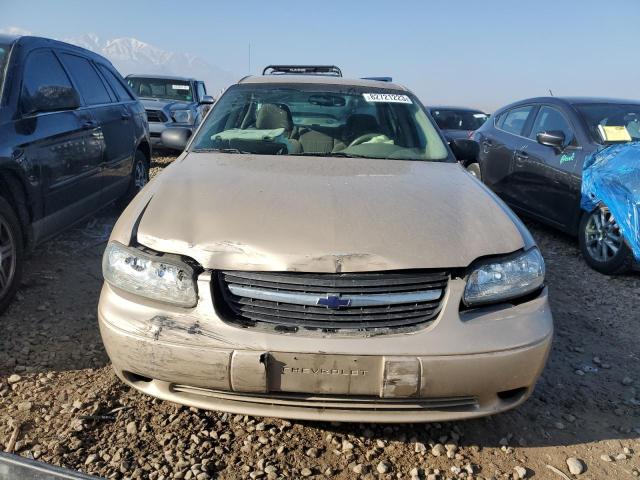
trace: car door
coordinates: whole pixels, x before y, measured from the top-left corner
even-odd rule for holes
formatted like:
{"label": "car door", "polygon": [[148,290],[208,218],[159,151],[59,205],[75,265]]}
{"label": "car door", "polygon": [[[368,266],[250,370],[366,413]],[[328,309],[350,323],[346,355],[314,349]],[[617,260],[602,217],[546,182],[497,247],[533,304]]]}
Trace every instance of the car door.
{"label": "car door", "polygon": [[535,109],[535,105],[520,105],[503,112],[495,119],[492,127],[483,127],[478,131],[483,133],[479,137],[480,161],[483,181],[494,191],[509,204],[518,204],[518,192],[514,185],[513,173],[514,159],[515,152],[522,146],[523,134],[530,124],[530,120]]}
{"label": "car door", "polygon": [[[516,152],[516,169],[520,169],[519,186],[524,207],[530,213],[565,230],[570,230],[580,203],[580,172],[584,154],[583,149],[578,143],[575,127],[559,106],[545,104],[540,106],[528,135],[529,141],[526,149]],[[560,131],[565,135],[565,145],[563,150],[540,144],[537,140],[538,133]],[[518,156],[522,157],[518,166]]]}
{"label": "car door", "polygon": [[125,192],[129,181],[134,152],[134,129],[131,114],[124,103],[120,101],[106,86],[95,65],[88,58],[68,52],[63,52],[60,57],[86,104],[90,106],[92,113],[102,132],[104,144],[102,179],[102,186],[104,201],[108,203]]}
{"label": "car door", "polygon": [[122,125],[123,135],[120,140],[124,144],[129,144],[129,156],[123,155],[123,161],[116,165],[105,164],[104,177],[105,184],[104,189],[105,202],[117,199],[122,196],[128,187],[131,177],[135,152],[139,135],[140,121],[143,117],[146,124],[146,117],[142,108],[128,90],[124,86],[124,80],[105,65],[100,63],[95,63],[112,96],[116,98],[122,109],[124,121]]}
{"label": "car door", "polygon": [[[101,133],[89,109],[82,105],[74,110],[21,113],[14,126],[19,139],[18,147],[14,154],[19,162],[30,167],[33,182],[40,176],[43,202],[42,209],[43,218],[34,225],[36,240],[53,234],[91,212],[99,202],[100,188],[100,167],[102,152]],[[28,112],[31,99],[40,91],[58,87],[72,88],[70,79],[52,50],[48,49],[36,49],[25,58],[20,95],[20,112]]]}

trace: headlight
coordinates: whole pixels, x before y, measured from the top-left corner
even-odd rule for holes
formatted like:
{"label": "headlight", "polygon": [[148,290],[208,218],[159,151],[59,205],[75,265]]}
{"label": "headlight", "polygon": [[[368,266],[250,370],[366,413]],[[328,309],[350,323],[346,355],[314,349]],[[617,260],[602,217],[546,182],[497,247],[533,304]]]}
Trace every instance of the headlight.
{"label": "headlight", "polygon": [[485,264],[475,269],[469,276],[465,290],[463,300],[465,305],[472,306],[485,303],[503,301],[525,295],[534,291],[543,285],[545,272],[544,261],[538,249],[535,247],[517,256]]}
{"label": "headlight", "polygon": [[192,123],[193,121],[193,116],[191,110],[174,110],[172,113],[173,118],[176,123]]}
{"label": "headlight", "polygon": [[112,285],[128,292],[152,299],[185,307],[194,307],[197,302],[197,295],[195,281],[195,273],[193,268],[171,255],[158,256],[149,254],[135,248],[130,248],[115,242],[109,242],[103,257],[103,274],[106,281]]}

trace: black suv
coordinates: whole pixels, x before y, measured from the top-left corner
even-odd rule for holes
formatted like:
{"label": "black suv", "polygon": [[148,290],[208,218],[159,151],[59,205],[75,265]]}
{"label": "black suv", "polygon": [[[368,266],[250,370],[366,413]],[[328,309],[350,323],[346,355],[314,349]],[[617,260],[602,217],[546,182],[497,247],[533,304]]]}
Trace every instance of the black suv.
{"label": "black suv", "polygon": [[[584,162],[593,153],[607,145],[599,132],[605,126],[624,127],[631,141],[640,141],[640,101],[575,97],[540,97],[520,101],[499,109],[472,137],[479,145],[479,161],[482,180],[512,208],[579,238],[581,250],[587,262],[593,268],[605,274],[621,273],[634,266],[633,256],[608,208],[603,205],[591,212],[581,211],[581,184]],[[607,235],[597,238],[593,236],[593,229],[602,223],[603,218],[607,225]]]}
{"label": "black suv", "polygon": [[147,181],[151,155],[148,130],[143,107],[108,60],[87,50],[54,40],[35,37],[13,37],[0,35],[0,313],[5,309],[19,284],[24,253],[30,248],[116,200],[128,201]]}

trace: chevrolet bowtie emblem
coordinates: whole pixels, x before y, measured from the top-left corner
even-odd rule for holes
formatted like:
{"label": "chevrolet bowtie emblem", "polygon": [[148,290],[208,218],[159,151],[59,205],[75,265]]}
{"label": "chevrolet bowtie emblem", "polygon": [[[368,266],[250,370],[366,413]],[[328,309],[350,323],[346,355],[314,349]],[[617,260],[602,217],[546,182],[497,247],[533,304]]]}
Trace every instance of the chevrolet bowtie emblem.
{"label": "chevrolet bowtie emblem", "polygon": [[351,299],[342,298],[336,295],[329,295],[326,297],[317,299],[317,305],[326,307],[330,309],[337,309],[350,306],[351,302]]}

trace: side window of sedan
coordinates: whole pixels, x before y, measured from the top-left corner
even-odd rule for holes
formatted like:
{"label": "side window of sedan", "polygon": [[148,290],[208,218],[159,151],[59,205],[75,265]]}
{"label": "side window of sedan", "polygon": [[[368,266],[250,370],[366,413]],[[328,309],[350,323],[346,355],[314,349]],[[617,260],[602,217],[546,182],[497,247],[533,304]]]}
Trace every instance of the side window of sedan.
{"label": "side window of sedan", "polygon": [[514,108],[505,113],[502,114],[499,120],[499,128],[511,134],[522,136],[528,118],[534,107],[532,105]]}
{"label": "side window of sedan", "polygon": [[537,115],[529,137],[534,140],[536,140],[538,134],[543,132],[558,131],[562,132],[565,137],[565,145],[575,145],[575,135],[570,125],[563,115],[555,108],[547,106],[542,106]]}

